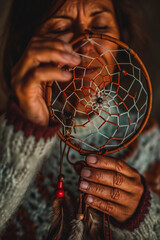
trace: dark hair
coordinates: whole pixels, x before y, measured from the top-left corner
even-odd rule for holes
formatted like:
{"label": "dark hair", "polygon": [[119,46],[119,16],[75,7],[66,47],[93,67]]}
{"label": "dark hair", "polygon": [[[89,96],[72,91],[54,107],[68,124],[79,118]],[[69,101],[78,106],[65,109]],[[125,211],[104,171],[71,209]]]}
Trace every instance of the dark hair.
{"label": "dark hair", "polygon": [[[30,39],[40,24],[51,14],[50,9],[54,9],[55,12],[64,4],[65,0],[28,0],[24,1],[20,0],[13,0],[6,24],[5,33],[6,37],[6,41],[4,49],[3,64],[3,74],[6,82],[8,86],[10,86],[11,72],[12,68],[18,60],[24,51]],[[144,40],[142,32],[141,34],[140,22],[139,17],[141,16],[137,14],[135,0],[112,0],[115,10],[117,21],[119,27],[121,40],[127,43],[131,47],[138,51],[143,48]],[[51,7],[53,4],[54,8]]]}

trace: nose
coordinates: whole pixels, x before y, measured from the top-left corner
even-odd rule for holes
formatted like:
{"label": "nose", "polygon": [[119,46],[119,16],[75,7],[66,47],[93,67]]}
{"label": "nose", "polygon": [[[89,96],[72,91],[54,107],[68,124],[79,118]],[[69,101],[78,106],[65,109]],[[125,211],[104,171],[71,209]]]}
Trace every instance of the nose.
{"label": "nose", "polygon": [[74,32],[75,38],[77,38],[83,34],[87,31],[88,31],[85,25],[85,24],[80,23],[76,23],[75,26]]}
{"label": "nose", "polygon": [[[83,47],[79,47],[88,40],[84,39],[79,42],[78,43],[78,47],[76,44],[75,48],[79,51],[78,52],[85,55],[92,54],[95,52],[94,45],[93,46],[92,42],[88,42],[88,43],[83,45]],[[74,33],[74,39],[76,39],[81,36],[85,34],[89,34],[90,36],[91,37],[93,33],[82,24],[79,24],[78,28],[77,26]]]}

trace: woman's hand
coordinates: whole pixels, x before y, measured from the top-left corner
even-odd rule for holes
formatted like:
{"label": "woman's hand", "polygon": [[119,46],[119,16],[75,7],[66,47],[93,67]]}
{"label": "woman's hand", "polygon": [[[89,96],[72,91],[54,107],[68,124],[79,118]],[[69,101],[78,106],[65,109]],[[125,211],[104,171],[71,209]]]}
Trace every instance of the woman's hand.
{"label": "woman's hand", "polygon": [[84,180],[79,183],[79,188],[82,192],[86,193],[85,200],[88,205],[111,216],[120,222],[123,222],[130,218],[134,213],[139,204],[142,195],[144,190],[143,184],[141,182],[141,177],[137,171],[129,166],[121,160],[117,160],[113,158],[108,157],[89,155],[86,160],[89,167],[84,167],[81,171],[81,176]]}
{"label": "woman's hand", "polygon": [[12,70],[12,77],[11,82],[14,93],[18,99],[19,105],[25,116],[26,117],[33,122],[42,125],[48,125],[49,115],[47,107],[44,99],[44,95],[45,83],[48,81],[55,81],[65,82],[71,80],[71,73],[62,70],[57,66],[62,66],[66,65],[70,67],[74,67],[80,63],[80,58],[73,50],[70,44],[58,39],[55,39],[50,36],[38,36],[32,38],[28,46],[19,61]]}

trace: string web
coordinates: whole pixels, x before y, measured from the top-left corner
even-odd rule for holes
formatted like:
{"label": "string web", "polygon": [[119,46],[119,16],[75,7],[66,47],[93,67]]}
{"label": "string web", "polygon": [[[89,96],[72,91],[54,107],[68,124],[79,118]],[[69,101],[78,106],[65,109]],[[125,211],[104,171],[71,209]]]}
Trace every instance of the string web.
{"label": "string web", "polygon": [[[83,149],[97,151],[110,149],[114,149],[121,146],[137,132],[144,118],[147,111],[148,99],[147,87],[145,78],[138,63],[130,53],[130,51],[122,48],[114,43],[114,49],[105,48],[110,42],[106,40],[105,46],[101,44],[100,40],[86,39],[77,47],[76,52],[81,56],[81,62],[79,66],[69,69],[73,76],[72,80],[68,83],[53,82],[52,91],[51,107],[55,119],[61,122],[62,126],[61,131],[63,135],[68,136],[73,144],[81,146]],[[86,52],[92,45],[97,50],[93,53],[95,54]]]}

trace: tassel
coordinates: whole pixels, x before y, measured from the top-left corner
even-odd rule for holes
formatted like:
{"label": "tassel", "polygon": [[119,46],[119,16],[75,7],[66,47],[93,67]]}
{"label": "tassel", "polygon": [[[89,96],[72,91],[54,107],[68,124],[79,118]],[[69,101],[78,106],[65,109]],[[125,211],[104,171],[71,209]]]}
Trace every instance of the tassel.
{"label": "tassel", "polygon": [[48,240],[66,240],[68,237],[71,230],[71,221],[73,218],[75,209],[73,208],[75,207],[73,203],[74,200],[72,198],[70,194],[71,193],[65,192],[64,196],[63,198],[59,198],[55,197],[53,201],[52,209],[52,220],[51,225],[47,239]]}
{"label": "tassel", "polygon": [[86,211],[85,217],[85,221],[84,226],[85,224],[85,231],[84,229],[85,234],[85,238],[88,240],[102,240],[103,238],[102,221],[102,220],[101,216],[97,213],[95,212],[97,211],[88,207]]}
{"label": "tassel", "polygon": [[63,175],[59,175],[59,180],[57,184],[57,189],[55,195],[56,195],[53,200],[52,211],[53,209],[51,226],[47,239],[48,240],[60,240],[64,239],[66,240],[68,235],[71,228],[70,223],[73,218],[73,215],[74,209],[72,201],[73,199],[70,194],[69,195],[66,191],[64,194],[63,186],[63,182],[64,178]]}
{"label": "tassel", "polygon": [[72,229],[71,230],[70,235],[68,239],[69,240],[82,240],[83,236],[84,226],[82,221],[81,220],[73,219],[71,222]]}
{"label": "tassel", "polygon": [[57,198],[53,200],[53,213],[51,227],[48,235],[47,240],[59,240],[61,237],[64,224],[64,211],[63,207],[64,203],[64,199],[59,199]]}
{"label": "tassel", "polygon": [[103,225],[104,239],[108,240],[112,240],[112,237],[110,223],[110,219],[109,215],[108,215],[104,213],[103,214]]}
{"label": "tassel", "polygon": [[84,218],[84,214],[82,212],[82,207],[83,197],[83,193],[80,192],[79,204],[78,211],[76,215],[76,219],[73,219],[71,222],[71,227],[72,225],[71,229],[70,238],[69,236],[68,240],[82,240],[83,237],[84,225],[82,221]]}

